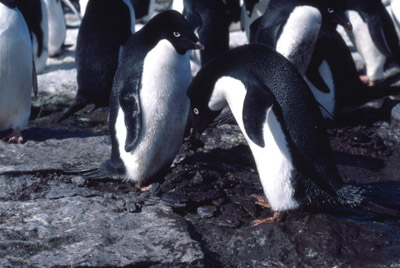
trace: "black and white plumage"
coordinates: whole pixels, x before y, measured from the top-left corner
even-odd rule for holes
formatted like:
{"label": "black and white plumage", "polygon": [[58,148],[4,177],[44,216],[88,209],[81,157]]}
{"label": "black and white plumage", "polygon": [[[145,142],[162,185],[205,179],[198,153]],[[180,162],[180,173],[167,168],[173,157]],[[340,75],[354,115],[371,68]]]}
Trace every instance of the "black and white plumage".
{"label": "black and white plumage", "polygon": [[220,56],[202,68],[194,78],[188,90],[194,120],[192,132],[193,140],[197,139],[209,123],[228,105],[248,143],[254,157],[265,194],[273,211],[283,211],[306,207],[313,209],[335,207],[369,207],[369,203],[365,201],[361,190],[357,187],[343,183],[333,159],[322,117],[317,104],[304,80],[293,65],[271,48],[258,44],[253,44],[236,48]]}
{"label": "black and white plumage", "polygon": [[240,5],[239,0],[204,0],[200,1],[194,0],[183,0],[184,8],[183,14],[193,29],[195,29],[199,37],[200,41],[204,46],[204,49],[200,51],[201,65],[204,65],[217,55],[229,50],[229,27],[231,23],[240,19]]}
{"label": "black and white plumage", "polygon": [[120,64],[117,70],[110,99],[110,132],[112,144],[111,159],[102,164],[96,172],[96,176],[107,174],[132,181],[140,185],[170,166],[182,143],[189,107],[189,100],[186,95],[186,90],[192,78],[190,68],[189,57],[187,51],[191,49],[197,49],[201,47],[198,39],[187,22],[180,13],[170,10],[158,14],[128,40],[123,51]]}
{"label": "black and white plumage", "polygon": [[360,1],[362,0],[343,0],[346,9],[350,20],[353,26],[353,31],[346,31],[352,41],[366,63],[366,74],[369,80],[374,84],[400,74],[400,49],[399,38],[397,34],[392,20],[386,9],[380,0]]}
{"label": "black and white plumage", "polygon": [[47,9],[44,0],[25,0],[18,3],[18,8],[23,15],[27,23],[31,35],[33,50],[33,55],[35,64],[35,68],[37,73],[41,73],[45,70],[46,63],[48,56],[48,22]]}
{"label": "black and white plumage", "polygon": [[98,107],[109,106],[109,98],[115,73],[123,46],[129,38],[135,31],[135,16],[133,6],[129,0],[97,0],[89,2],[86,12],[81,24],[77,39],[76,52],[77,79],[78,89],[75,101],[71,106],[58,120],[60,122],[84,107],[89,104],[94,104]]}
{"label": "black and white plumage", "polygon": [[396,95],[400,93],[400,87],[380,86],[367,86],[361,81],[350,51],[342,38],[336,30],[337,23],[325,22],[321,27],[312,57],[311,61],[306,72],[306,79],[316,99],[321,106],[324,117],[339,122],[346,121],[348,117],[352,114],[354,110],[370,101],[390,95]]}
{"label": "black and white plumage", "polygon": [[263,16],[253,22],[251,26],[250,43],[261,43],[270,46],[283,55],[296,66],[300,73],[304,75],[310,61],[313,51],[323,19],[329,21],[334,21],[342,24],[347,27],[348,21],[337,2],[325,0],[321,1],[305,0],[270,0]]}
{"label": "black and white plumage", "polygon": [[32,45],[28,28],[26,23],[21,13],[16,7],[18,1],[2,0],[0,2],[0,96],[0,130],[13,129],[13,132],[6,139],[12,142],[20,142],[23,140],[20,131],[27,127],[30,114],[32,89],[37,90],[36,79],[36,74],[33,67]]}

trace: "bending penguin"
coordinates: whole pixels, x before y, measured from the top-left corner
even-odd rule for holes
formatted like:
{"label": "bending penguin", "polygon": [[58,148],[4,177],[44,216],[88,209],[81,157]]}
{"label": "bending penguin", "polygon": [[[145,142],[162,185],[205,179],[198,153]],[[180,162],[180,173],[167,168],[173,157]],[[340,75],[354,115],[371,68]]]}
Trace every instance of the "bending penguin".
{"label": "bending penguin", "polygon": [[86,175],[93,178],[108,176],[130,180],[141,186],[160,172],[169,167],[181,146],[189,110],[189,100],[186,95],[186,90],[192,79],[188,54],[188,50],[201,48],[201,44],[188,23],[178,11],[168,10],[158,14],[128,40],[122,53],[121,61],[116,73],[110,98],[110,108],[109,125],[112,146],[111,159],[102,164],[99,169]]}
{"label": "bending penguin", "polygon": [[[205,128],[222,110],[228,104],[253,154],[264,192],[274,213],[273,217],[256,222],[256,224],[274,221],[279,218],[280,212],[302,208],[317,209],[325,209],[337,207],[358,207],[365,210],[373,209],[376,205],[365,200],[361,189],[355,186],[345,184],[340,176],[332,156],[328,138],[318,106],[307,85],[295,67],[285,57],[268,47],[257,43],[235,48],[217,58],[202,68],[194,78],[188,89],[188,93],[191,103],[191,109],[194,119],[191,135],[192,144],[196,141]],[[399,212],[388,209],[388,215],[397,216]]]}
{"label": "bending penguin", "polygon": [[18,1],[12,0],[0,0],[0,63],[0,101],[0,130],[7,130],[11,128],[13,130],[11,134],[4,139],[10,142],[23,142],[21,131],[27,127],[30,114],[31,104],[31,93],[33,88],[37,94],[36,74],[33,67],[32,45],[28,28],[26,23],[20,11],[16,8]]}
{"label": "bending penguin", "polygon": [[18,7],[25,19],[27,23],[31,36],[32,42],[35,67],[37,73],[41,73],[45,70],[46,63],[48,56],[48,22],[47,9],[44,0],[25,0],[19,2]]}
{"label": "bending penguin", "polygon": [[74,103],[61,115],[57,121],[59,122],[67,118],[71,115],[89,104],[95,104],[96,107],[103,107],[109,105],[109,98],[112,86],[113,79],[117,68],[120,54],[123,46],[129,38],[135,31],[135,16],[133,7],[130,0],[97,0],[89,2],[85,16],[83,17],[77,39],[76,50],[77,83],[78,89]]}

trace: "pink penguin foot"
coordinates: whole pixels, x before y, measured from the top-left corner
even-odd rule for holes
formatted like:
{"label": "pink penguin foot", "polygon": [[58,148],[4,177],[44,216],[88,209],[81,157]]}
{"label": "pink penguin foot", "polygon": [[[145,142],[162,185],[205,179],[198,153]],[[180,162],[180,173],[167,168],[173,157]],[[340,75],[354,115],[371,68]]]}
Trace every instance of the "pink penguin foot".
{"label": "pink penguin foot", "polygon": [[17,128],[13,130],[11,134],[7,135],[3,140],[9,143],[22,143],[23,141],[23,139],[21,131],[20,132],[19,128]]}

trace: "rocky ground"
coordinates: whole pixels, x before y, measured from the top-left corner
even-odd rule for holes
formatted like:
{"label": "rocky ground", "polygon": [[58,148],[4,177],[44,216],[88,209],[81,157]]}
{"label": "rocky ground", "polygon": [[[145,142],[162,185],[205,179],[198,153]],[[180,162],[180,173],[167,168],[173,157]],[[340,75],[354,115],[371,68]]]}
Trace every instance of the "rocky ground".
{"label": "rocky ground", "polygon": [[[280,222],[252,227],[251,221],[272,213],[256,205],[252,194],[263,194],[252,156],[237,126],[232,122],[218,125],[208,129],[202,138],[206,145],[196,153],[188,150],[186,142],[171,168],[154,181],[149,191],[143,192],[130,183],[110,180],[93,181],[80,176],[79,171],[95,168],[110,156],[106,108],[89,113],[90,106],[81,113],[59,124],[53,121],[72,101],[76,92],[76,72],[74,62],[74,44],[78,29],[69,29],[67,43],[72,45],[59,58],[49,59],[46,71],[38,77],[40,94],[33,102],[32,117],[28,129],[23,132],[26,141],[22,144],[0,143],[0,267],[269,267],[400,267],[400,219],[375,217],[356,210],[341,210],[314,213],[299,211],[289,213]],[[335,127],[329,127],[328,131],[337,164],[345,181],[362,185],[373,201],[394,209],[400,209],[400,106],[389,105],[391,117],[384,121]]]}

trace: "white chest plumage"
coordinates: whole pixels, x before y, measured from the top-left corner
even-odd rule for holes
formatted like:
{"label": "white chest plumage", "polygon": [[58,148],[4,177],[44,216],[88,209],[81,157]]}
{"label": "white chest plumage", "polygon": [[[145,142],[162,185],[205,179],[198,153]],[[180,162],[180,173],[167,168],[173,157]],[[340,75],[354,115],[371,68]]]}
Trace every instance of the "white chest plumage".
{"label": "white chest plumage", "polygon": [[27,125],[30,113],[32,82],[32,46],[27,26],[21,13],[16,9],[11,9],[0,3],[0,130],[4,130],[10,128],[17,128],[24,129]]}
{"label": "white chest plumage", "polygon": [[255,160],[264,192],[274,211],[293,209],[298,207],[298,203],[294,198],[294,189],[291,181],[291,177],[293,169],[292,160],[285,137],[280,124],[271,108],[268,109],[265,121],[263,125],[263,136],[265,144],[264,148],[260,147],[251,141],[245,130],[242,118],[243,105],[246,94],[246,89],[243,83],[239,80],[229,77],[222,77],[217,82],[209,103],[210,110],[220,110],[226,100],[237,122],[249,145]]}
{"label": "white chest plumage", "polygon": [[154,175],[159,171],[171,164],[181,145],[188,114],[189,106],[189,100],[186,95],[186,91],[192,79],[188,54],[183,55],[179,55],[168,41],[162,40],[147,55],[144,62],[140,93],[140,103],[142,114],[142,123],[140,136],[136,148],[130,152],[125,152],[124,147],[126,136],[126,130],[124,122],[123,113],[121,109],[119,111],[116,124],[117,138],[119,145],[120,156],[126,166],[128,179],[140,182]]}
{"label": "white chest plumage", "polygon": [[386,58],[378,49],[375,45],[372,39],[367,23],[361,17],[358,12],[349,10],[346,13],[353,27],[352,31],[345,29],[351,40],[354,44],[364,60],[366,64],[366,72],[368,77],[373,81],[385,78],[384,77],[384,65]]}

